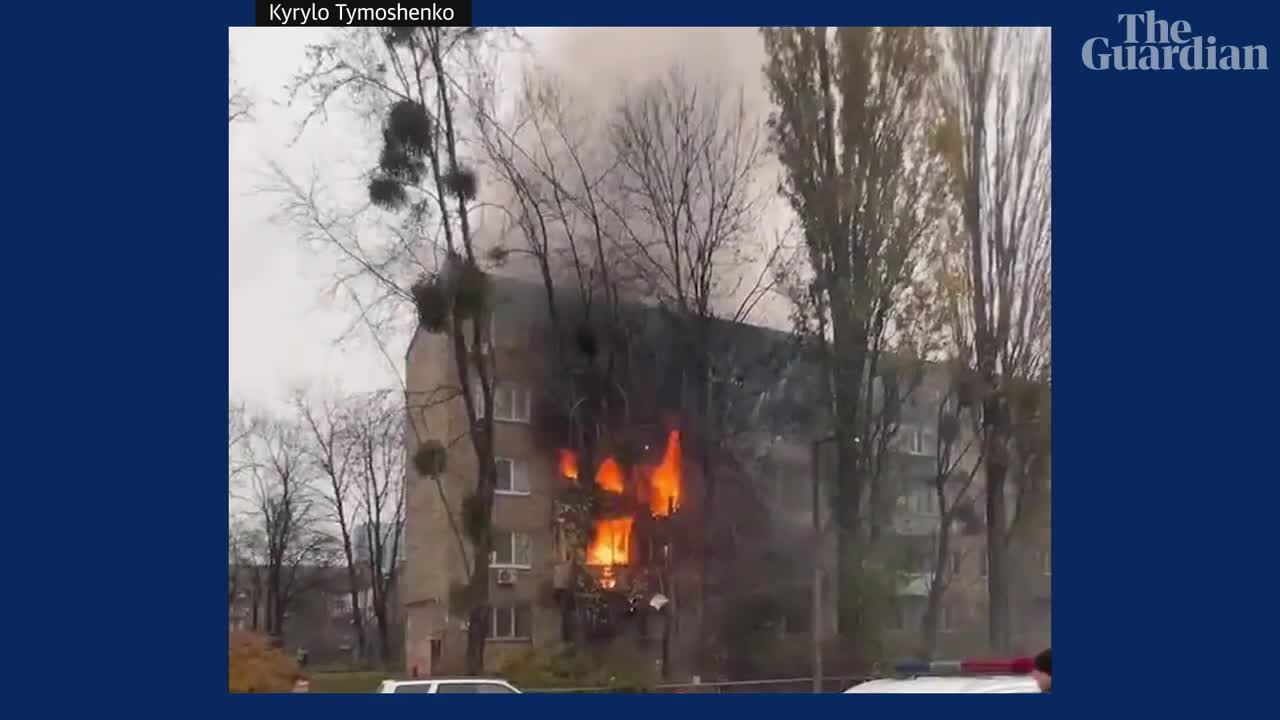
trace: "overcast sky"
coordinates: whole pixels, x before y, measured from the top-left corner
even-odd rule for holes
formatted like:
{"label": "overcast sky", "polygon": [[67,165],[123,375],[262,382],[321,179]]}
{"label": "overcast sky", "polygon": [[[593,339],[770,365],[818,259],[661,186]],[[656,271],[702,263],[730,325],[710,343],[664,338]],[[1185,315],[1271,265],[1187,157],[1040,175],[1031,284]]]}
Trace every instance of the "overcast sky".
{"label": "overcast sky", "polygon": [[[350,316],[322,296],[335,267],[301,248],[289,228],[272,220],[281,199],[263,191],[270,182],[268,167],[272,161],[302,175],[315,167],[337,185],[349,187],[355,196],[364,192],[357,173],[375,160],[362,138],[355,140],[340,116],[309,132],[296,146],[288,147],[298,115],[283,105],[282,87],[303,62],[304,48],[334,30],[289,28],[234,28],[230,29],[231,79],[248,91],[254,101],[253,121],[229,126],[229,382],[231,395],[257,406],[278,404],[292,387],[302,384],[353,391],[397,386],[395,373],[373,343],[358,338],[338,346],[334,341],[350,323]],[[755,28],[537,28],[523,30],[538,62],[559,73],[579,96],[601,95],[677,63],[687,63],[722,76],[727,84],[744,86],[749,107],[764,109],[765,95],[760,69],[764,57]],[[404,347],[394,347],[391,356],[401,358]]]}

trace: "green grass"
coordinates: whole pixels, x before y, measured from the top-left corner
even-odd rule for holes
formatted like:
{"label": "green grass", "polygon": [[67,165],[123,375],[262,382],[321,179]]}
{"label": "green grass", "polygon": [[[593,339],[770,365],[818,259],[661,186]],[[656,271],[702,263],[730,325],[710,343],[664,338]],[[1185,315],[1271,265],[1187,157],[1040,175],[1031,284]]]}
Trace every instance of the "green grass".
{"label": "green grass", "polygon": [[353,671],[349,672],[316,672],[309,675],[310,693],[371,693],[375,691],[382,680],[392,678],[393,674],[388,672],[368,671]]}

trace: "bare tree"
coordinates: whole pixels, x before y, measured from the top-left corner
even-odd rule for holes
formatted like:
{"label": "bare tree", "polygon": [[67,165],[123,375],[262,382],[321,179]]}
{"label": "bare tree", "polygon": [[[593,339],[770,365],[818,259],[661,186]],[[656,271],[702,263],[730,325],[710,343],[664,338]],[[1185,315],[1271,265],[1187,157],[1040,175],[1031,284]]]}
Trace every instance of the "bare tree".
{"label": "bare tree", "polygon": [[[548,397],[569,421],[564,445],[575,453],[580,466],[592,467],[599,448],[624,444],[638,419],[631,398],[653,396],[652,338],[635,335],[634,310],[655,300],[670,321],[672,345],[657,352],[684,372],[690,392],[677,397],[686,447],[696,454],[710,494],[702,507],[713,509],[722,465],[739,472],[734,454],[739,421],[755,401],[756,382],[743,382],[766,353],[741,353],[740,337],[718,338],[718,328],[746,320],[772,287],[783,246],[781,236],[760,232],[768,198],[759,185],[763,150],[759,130],[747,113],[742,97],[708,82],[698,82],[678,68],[633,92],[623,90],[611,115],[590,115],[553,75],[527,74],[511,110],[499,116],[493,87],[477,98],[488,167],[508,198],[502,257],[531,258],[542,281],[557,355],[558,379]],[[578,495],[572,486],[563,494],[559,524],[571,546],[587,544],[592,516],[574,511]],[[709,515],[698,525],[708,537],[687,545],[686,557],[704,562],[697,607],[704,612],[701,640],[708,641],[705,613],[711,568],[709,536],[716,531]],[[566,604],[564,624],[568,629],[573,619]]]}
{"label": "bare tree", "polygon": [[[737,321],[747,315],[768,288],[772,250],[759,230],[766,199],[759,177],[764,150],[760,130],[748,114],[740,88],[735,94],[708,79],[700,81],[681,68],[677,68],[624,97],[610,126],[611,146],[616,162],[610,211],[620,236],[619,248],[645,293],[679,314],[702,321],[718,316]],[[759,258],[752,255],[753,249],[763,251]],[[744,276],[744,267],[757,270]],[[719,307],[733,300],[734,306]]]}
{"label": "bare tree", "polygon": [[355,631],[357,651],[363,656],[368,647],[361,603],[362,575],[353,544],[353,536],[356,510],[354,493],[360,445],[356,435],[358,421],[353,408],[343,400],[315,399],[300,391],[294,394],[293,406],[301,426],[300,450],[323,479],[317,492],[325,520],[334,526],[344,562],[351,605],[351,619]]}
{"label": "bare tree", "polygon": [[[339,282],[353,293],[374,289],[376,301],[395,311],[414,304],[421,328],[447,337],[459,386],[449,397],[461,398],[478,467],[474,491],[463,500],[463,525],[474,552],[469,563],[467,673],[481,674],[489,621],[489,560],[492,541],[489,529],[497,476],[493,444],[494,371],[488,327],[489,279],[481,267],[482,250],[475,234],[473,214],[477,197],[477,175],[468,164],[463,92],[472,74],[486,72],[481,60],[488,38],[502,33],[468,28],[383,28],[346,32],[310,50],[311,64],[294,82],[295,98],[308,94],[312,105],[306,122],[323,116],[334,97],[347,97],[382,124],[380,158],[368,181],[368,198],[375,205],[402,218],[402,225],[390,229],[393,242],[369,247],[338,210],[324,208],[314,192],[297,182],[286,182],[291,197],[290,214],[313,237],[339,253],[352,269]],[[368,304],[358,299],[366,320]]]}
{"label": "bare tree", "polygon": [[229,523],[228,530],[228,602],[229,608],[234,604],[242,589],[244,562],[244,557],[241,545],[241,537],[236,528]]}
{"label": "bare tree", "polygon": [[936,157],[930,144],[939,117],[930,90],[936,59],[932,33],[923,28],[811,28],[762,28],[767,55],[765,77],[776,107],[771,121],[773,148],[786,172],[782,190],[801,222],[813,277],[795,297],[801,301],[797,316],[804,330],[819,339],[831,384],[839,482],[835,500],[841,575],[840,629],[847,635],[859,627],[856,591],[863,500],[868,482],[868,434],[867,385],[875,376],[878,357],[891,333],[893,313],[911,282],[943,206]]}
{"label": "bare tree", "polygon": [[[619,236],[617,246],[629,278],[668,312],[678,344],[672,350],[687,357],[686,378],[690,397],[681,408],[687,447],[702,471],[705,488],[699,558],[701,567],[696,606],[705,624],[713,568],[710,553],[720,479],[719,468],[728,445],[721,419],[742,378],[733,353],[717,352],[720,320],[732,324],[744,321],[771,287],[780,244],[760,231],[767,197],[760,180],[764,149],[760,128],[748,114],[741,89],[734,92],[709,79],[700,79],[677,67],[623,97],[609,127],[610,148],[617,163],[612,178],[609,210]],[[701,633],[704,662],[708,633]]]}
{"label": "bare tree", "polygon": [[228,464],[229,486],[233,485],[236,479],[245,469],[244,446],[252,432],[251,419],[243,403],[230,402],[228,410]]}
{"label": "bare tree", "polygon": [[925,657],[931,657],[935,650],[942,603],[955,568],[948,567],[953,553],[951,545],[953,531],[957,524],[972,520],[972,508],[974,480],[981,465],[981,448],[973,434],[964,431],[970,424],[964,421],[974,413],[962,400],[959,392],[964,383],[956,373],[968,373],[963,367],[953,363],[948,366],[948,380],[942,392],[930,393],[931,406],[934,410],[934,434],[938,442],[932,475],[932,489],[935,494],[939,517],[939,523],[931,566],[932,570],[924,620],[925,635],[923,648]]}
{"label": "bare tree", "polygon": [[235,78],[236,66],[233,58],[229,56],[230,73],[231,77],[229,95],[229,124],[251,119],[252,101],[248,92]]}
{"label": "bare tree", "polygon": [[378,392],[360,399],[354,408],[352,427],[356,464],[353,486],[360,551],[356,558],[369,591],[369,607],[376,627],[380,656],[384,666],[391,666],[392,593],[398,582],[401,564],[405,506],[405,479],[403,423],[403,407],[395,393]]}
{"label": "bare tree", "polygon": [[249,555],[252,543],[248,542],[248,530],[235,518],[234,506],[237,496],[237,481],[250,467],[247,458],[247,445],[253,430],[250,418],[243,403],[231,401],[228,407],[228,482],[229,504],[228,531],[228,604],[232,605],[244,589],[243,585],[251,570]]}
{"label": "bare tree", "polygon": [[958,28],[946,33],[948,67],[940,90],[946,104],[946,123],[941,139],[962,221],[951,274],[960,287],[952,316],[956,337],[965,358],[976,371],[980,401],[986,495],[990,643],[996,650],[1010,647],[1009,578],[1006,535],[1012,525],[1005,492],[1013,452],[1012,390],[1018,382],[1047,383],[1051,349],[1050,88],[1049,34],[1047,30],[979,28]]}
{"label": "bare tree", "polygon": [[301,445],[299,427],[283,419],[258,421],[249,442],[252,507],[248,515],[254,531],[261,538],[261,546],[255,548],[255,563],[262,568],[265,629],[268,634],[279,638],[283,633],[286,614],[306,582],[306,572],[309,567],[324,563],[327,558],[327,537],[319,530],[316,500]]}

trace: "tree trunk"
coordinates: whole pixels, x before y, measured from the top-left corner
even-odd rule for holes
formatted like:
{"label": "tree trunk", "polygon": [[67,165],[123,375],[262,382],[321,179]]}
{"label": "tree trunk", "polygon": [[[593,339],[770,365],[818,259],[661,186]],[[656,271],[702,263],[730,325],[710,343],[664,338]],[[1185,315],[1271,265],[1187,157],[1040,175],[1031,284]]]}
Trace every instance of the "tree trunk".
{"label": "tree trunk", "polygon": [[1007,473],[1006,430],[1001,399],[998,394],[990,393],[983,404],[986,469],[987,558],[988,564],[989,642],[993,651],[1006,653],[1010,646],[1009,599],[1007,547],[1004,541],[1007,524],[1007,509],[1004,492]]}
{"label": "tree trunk", "polygon": [[[922,659],[931,661],[936,651],[941,607],[946,588],[947,559],[950,551],[950,519],[944,512],[941,517],[941,525],[935,549],[931,580],[924,620],[924,641],[922,649]],[[939,491],[940,507],[945,509],[943,493]]]}
{"label": "tree trunk", "polygon": [[490,561],[493,545],[490,525],[496,481],[496,468],[494,464],[491,435],[487,435],[483,442],[476,444],[482,467],[477,492],[477,501],[482,509],[485,531],[480,538],[474,539],[476,551],[468,591],[470,606],[466,653],[466,674],[473,677],[485,674],[484,657],[492,611],[489,602]]}
{"label": "tree trunk", "polygon": [[[355,645],[359,660],[364,660],[367,648],[366,632],[358,587],[358,577],[351,560],[352,556],[348,555],[348,580],[350,584],[350,596],[352,608],[352,619],[356,640]],[[344,542],[349,548],[350,544],[349,539],[344,537]]]}
{"label": "tree trunk", "polygon": [[389,622],[387,610],[384,603],[374,609],[378,636],[380,657],[383,668],[387,668],[391,667],[392,663]]}
{"label": "tree trunk", "polygon": [[[837,448],[836,506],[839,590],[838,629],[842,637],[851,638],[860,624],[858,608],[861,604],[859,583],[862,570],[862,548],[861,527],[863,484],[862,480],[860,439],[858,435],[858,389],[863,366],[863,355],[854,342],[838,341],[847,334],[848,330],[837,330],[837,355],[845,356],[836,361],[835,381]],[[845,353],[840,352],[841,345],[851,352]]]}

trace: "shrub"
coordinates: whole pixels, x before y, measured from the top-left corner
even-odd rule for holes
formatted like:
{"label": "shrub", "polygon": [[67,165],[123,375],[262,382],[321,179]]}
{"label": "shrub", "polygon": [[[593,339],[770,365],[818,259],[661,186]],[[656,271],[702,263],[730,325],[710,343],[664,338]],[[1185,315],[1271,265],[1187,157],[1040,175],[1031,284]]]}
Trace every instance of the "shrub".
{"label": "shrub", "polygon": [[229,691],[233,693],[287,693],[292,691],[296,679],[303,676],[296,663],[283,652],[272,645],[268,638],[253,632],[243,631],[232,631],[229,640]]}
{"label": "shrub", "polygon": [[545,689],[584,687],[610,687],[619,692],[644,692],[653,687],[654,679],[646,668],[613,665],[604,663],[598,658],[567,645],[561,645],[548,648],[534,649],[504,665],[500,670],[501,676],[520,688]]}

